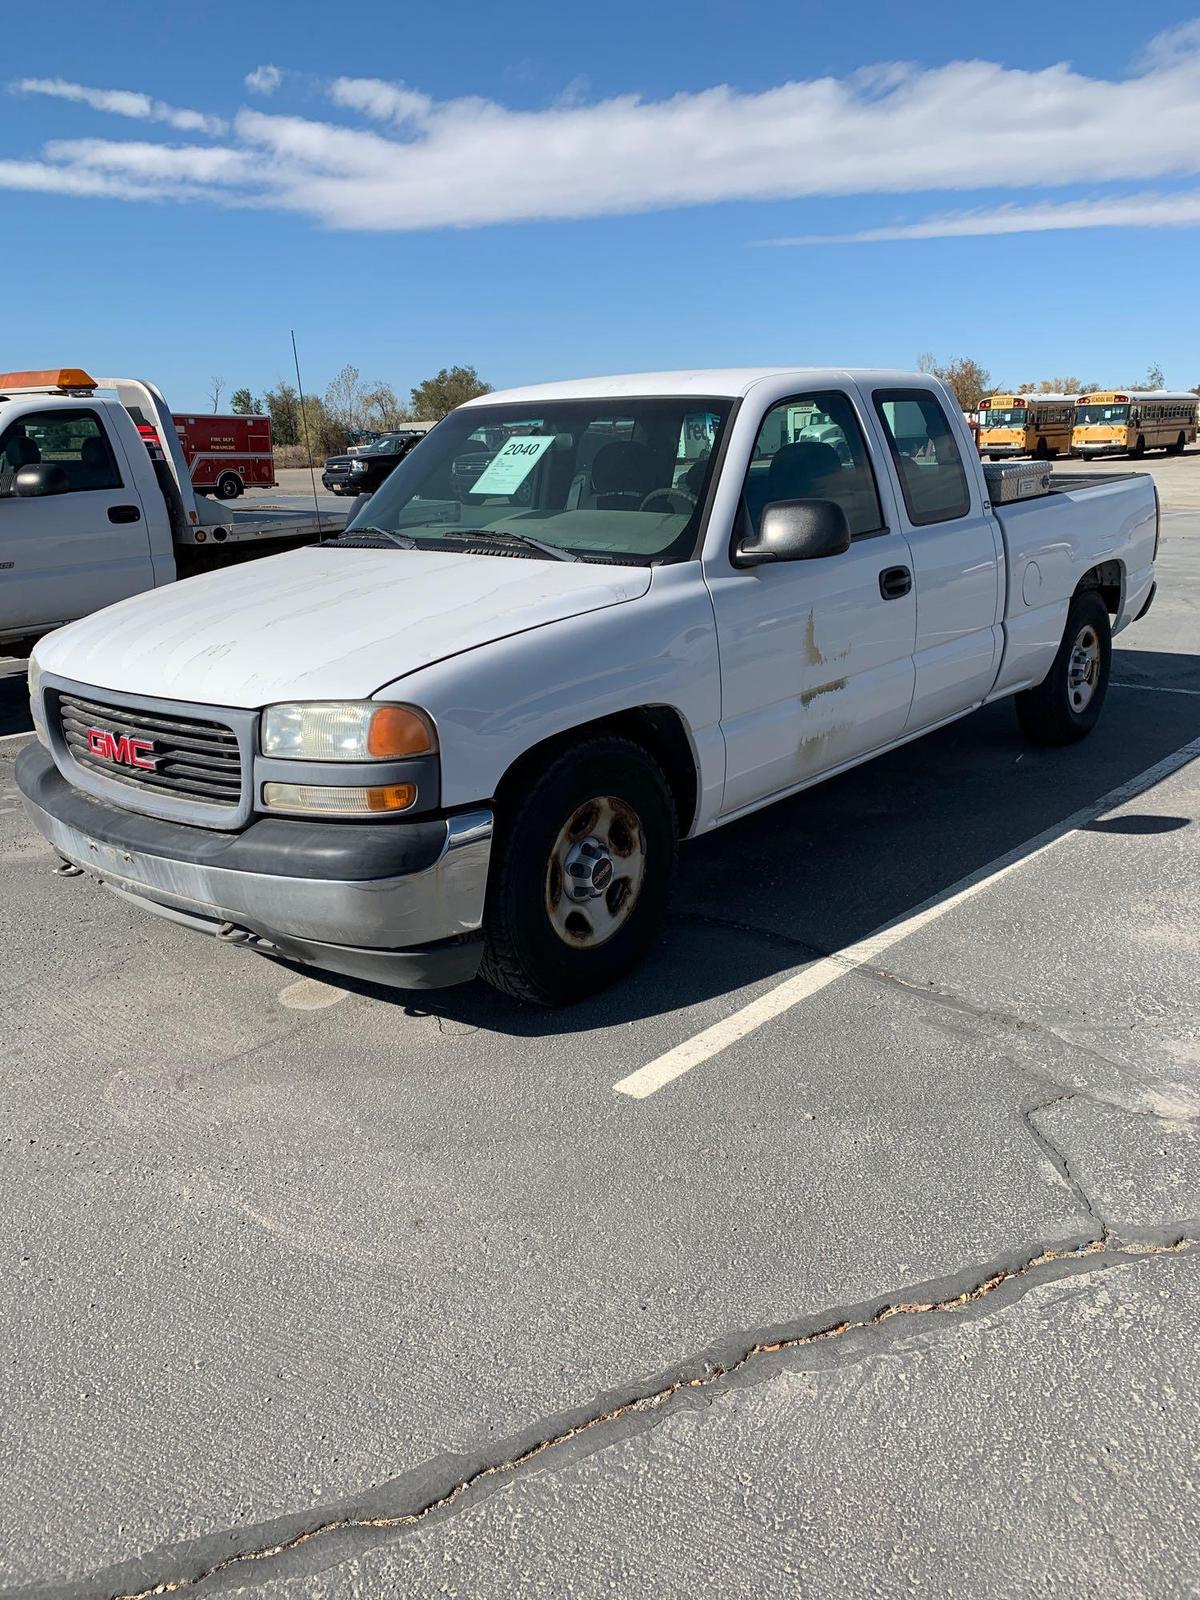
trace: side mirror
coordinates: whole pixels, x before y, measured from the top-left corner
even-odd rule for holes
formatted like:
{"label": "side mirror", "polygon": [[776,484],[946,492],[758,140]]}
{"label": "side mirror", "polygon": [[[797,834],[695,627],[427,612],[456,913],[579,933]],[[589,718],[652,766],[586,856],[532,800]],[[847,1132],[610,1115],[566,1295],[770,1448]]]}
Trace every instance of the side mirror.
{"label": "side mirror", "polygon": [[70,479],[61,465],[55,462],[43,462],[22,466],[15,475],[14,494],[21,497],[41,497],[69,492],[71,488]]}
{"label": "side mirror", "polygon": [[764,508],[757,540],[750,534],[740,542],[735,553],[736,565],[746,567],[778,562],[816,559],[841,554],[850,548],[851,534],[844,510],[836,502],[819,499],[776,501]]}

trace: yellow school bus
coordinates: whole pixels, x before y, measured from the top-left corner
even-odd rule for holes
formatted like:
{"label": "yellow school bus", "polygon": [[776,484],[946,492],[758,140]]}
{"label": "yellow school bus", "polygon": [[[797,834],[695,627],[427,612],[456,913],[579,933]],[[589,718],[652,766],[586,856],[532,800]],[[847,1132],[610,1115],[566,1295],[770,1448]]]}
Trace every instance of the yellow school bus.
{"label": "yellow school bus", "polygon": [[1054,394],[1045,395],[995,394],[980,401],[980,432],[978,442],[980,454],[994,461],[1002,457],[1029,456],[1048,459],[1070,452],[1075,409],[1074,396]]}
{"label": "yellow school bus", "polygon": [[1176,455],[1197,439],[1197,409],[1200,399],[1195,393],[1160,391],[1096,391],[1077,397],[1072,441],[1075,452],[1084,457],[1112,454],[1127,454],[1138,458],[1150,449],[1161,448]]}

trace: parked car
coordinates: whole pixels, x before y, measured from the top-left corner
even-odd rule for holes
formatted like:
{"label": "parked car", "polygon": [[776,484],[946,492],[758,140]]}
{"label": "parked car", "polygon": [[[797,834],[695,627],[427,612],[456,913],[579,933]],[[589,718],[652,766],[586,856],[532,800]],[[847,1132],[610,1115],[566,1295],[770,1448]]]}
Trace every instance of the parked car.
{"label": "parked car", "polygon": [[414,431],[390,434],[363,445],[353,452],[329,457],[324,464],[321,480],[326,489],[335,494],[356,496],[363,493],[373,493],[397,465],[426,434]]}
{"label": "parked car", "polygon": [[[623,974],[658,938],[680,838],[699,836],[1009,695],[1031,740],[1066,745],[1091,731],[1106,697],[1112,636],[1145,614],[1154,598],[1159,516],[1154,484],[1145,474],[1054,476],[1029,464],[984,466],[950,390],[925,374],[772,369],[648,374],[491,393],[458,409],[396,470],[340,538],[192,584],[183,605],[170,594],[140,596],[49,636],[36,647],[29,680],[38,740],[20,754],[16,776],[35,824],[65,860],[149,910],[265,954],[418,989],[483,976],[510,995],[547,1005],[579,999]],[[821,411],[841,445],[794,437],[793,419],[802,407]],[[479,442],[493,426],[504,441],[482,465]]]}

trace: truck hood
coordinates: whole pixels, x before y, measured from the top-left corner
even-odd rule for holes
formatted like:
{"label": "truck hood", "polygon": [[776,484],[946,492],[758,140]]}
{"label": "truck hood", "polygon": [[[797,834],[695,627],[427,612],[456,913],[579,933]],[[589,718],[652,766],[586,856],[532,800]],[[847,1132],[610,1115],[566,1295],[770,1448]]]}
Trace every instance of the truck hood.
{"label": "truck hood", "polygon": [[366,698],[394,680],[435,662],[502,638],[638,598],[650,588],[651,569],[431,551],[309,548],[187,580],[119,602],[43,638],[36,652],[40,668],[98,689],[248,709],[287,699]]}

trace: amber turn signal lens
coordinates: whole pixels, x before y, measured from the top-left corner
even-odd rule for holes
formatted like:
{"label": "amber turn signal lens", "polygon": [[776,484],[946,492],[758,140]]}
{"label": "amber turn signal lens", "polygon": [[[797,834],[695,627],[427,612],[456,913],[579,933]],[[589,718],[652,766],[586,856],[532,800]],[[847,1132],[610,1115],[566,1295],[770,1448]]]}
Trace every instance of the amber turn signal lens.
{"label": "amber turn signal lens", "polygon": [[431,723],[419,713],[409,707],[384,705],[372,714],[368,736],[368,754],[374,758],[401,758],[428,754],[436,748],[436,738]]}
{"label": "amber turn signal lens", "polygon": [[375,786],[350,786],[342,787],[268,782],[263,785],[262,800],[265,809],[326,815],[355,816],[404,811],[416,803],[416,785],[406,783]]}

